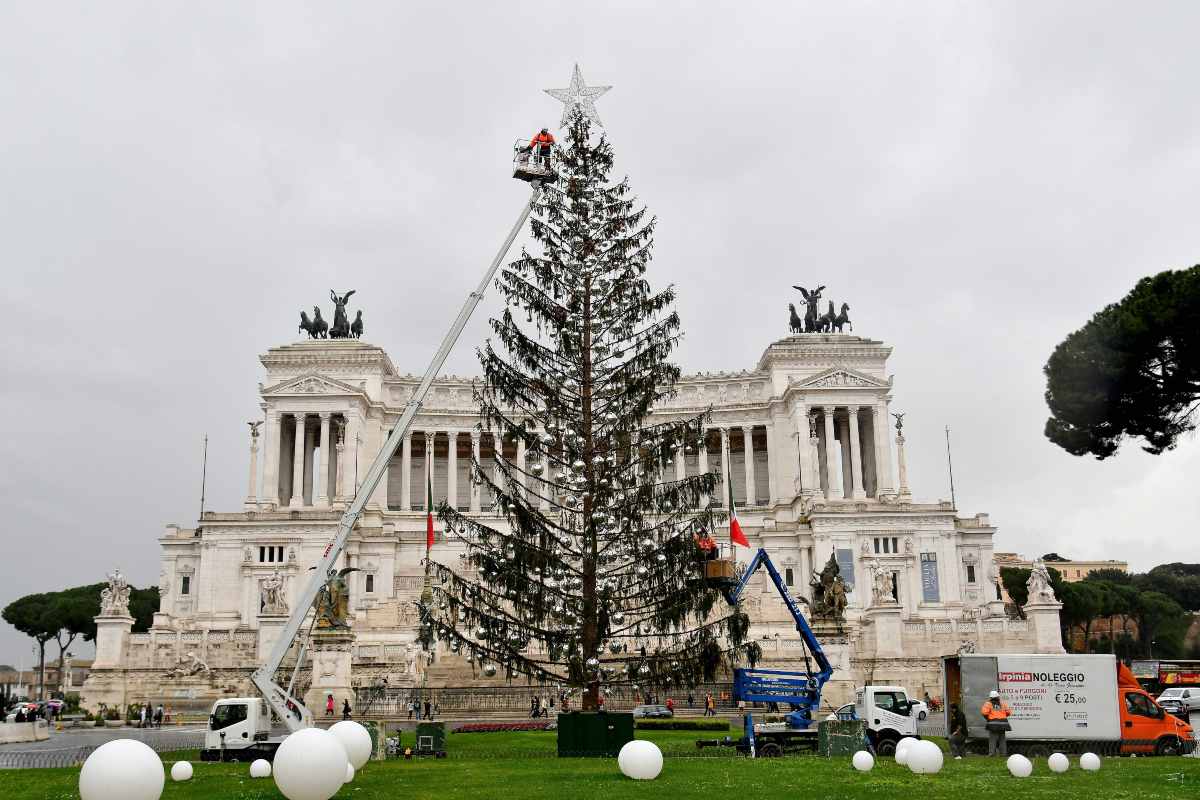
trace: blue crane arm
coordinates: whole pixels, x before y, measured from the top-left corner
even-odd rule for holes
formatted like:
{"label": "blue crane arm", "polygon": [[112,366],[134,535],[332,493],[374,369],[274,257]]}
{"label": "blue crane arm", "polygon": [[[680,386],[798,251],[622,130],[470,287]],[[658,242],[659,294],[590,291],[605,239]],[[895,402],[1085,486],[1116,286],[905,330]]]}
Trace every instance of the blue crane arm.
{"label": "blue crane arm", "polygon": [[734,589],[727,593],[726,598],[731,605],[736,604],[747,585],[759,567],[765,567],[795,623],[796,628],[805,644],[817,662],[818,670],[812,677],[822,686],[831,677],[833,669],[819,642],[802,612],[798,603],[791,595],[782,577],[771,560],[765,549],[759,548]]}

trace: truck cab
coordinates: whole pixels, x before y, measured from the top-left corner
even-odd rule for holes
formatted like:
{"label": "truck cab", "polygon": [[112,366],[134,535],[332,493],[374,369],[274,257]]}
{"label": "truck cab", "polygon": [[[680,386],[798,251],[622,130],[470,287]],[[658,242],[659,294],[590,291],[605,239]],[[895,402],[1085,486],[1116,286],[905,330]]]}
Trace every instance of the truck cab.
{"label": "truck cab", "polygon": [[1121,726],[1121,753],[1164,755],[1180,755],[1191,751],[1194,746],[1192,728],[1187,722],[1170,713],[1156,702],[1153,697],[1139,687],[1120,684],[1118,690],[1121,696],[1119,703]]}
{"label": "truck cab", "polygon": [[857,690],[855,694],[855,715],[865,722],[868,736],[878,756],[894,755],[898,740],[905,737],[917,737],[917,720],[912,711],[914,705],[904,687],[892,685],[868,685]]}
{"label": "truck cab", "polygon": [[271,759],[280,741],[270,741],[271,716],[265,700],[260,698],[229,698],[216,701],[211,710],[205,736],[205,744],[201,754],[201,761],[252,761],[259,758]]}

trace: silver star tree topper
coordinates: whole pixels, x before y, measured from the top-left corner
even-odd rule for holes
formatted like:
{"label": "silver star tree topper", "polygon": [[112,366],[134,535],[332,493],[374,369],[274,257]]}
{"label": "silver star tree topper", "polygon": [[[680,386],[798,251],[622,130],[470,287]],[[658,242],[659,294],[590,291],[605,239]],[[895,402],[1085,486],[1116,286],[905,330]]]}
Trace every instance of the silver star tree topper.
{"label": "silver star tree topper", "polygon": [[613,88],[609,86],[586,86],[578,64],[575,64],[569,87],[558,89],[544,89],[545,92],[564,104],[563,114],[560,123],[560,127],[566,126],[573,111],[577,109],[587,118],[596,125],[603,127],[595,107],[594,100]]}

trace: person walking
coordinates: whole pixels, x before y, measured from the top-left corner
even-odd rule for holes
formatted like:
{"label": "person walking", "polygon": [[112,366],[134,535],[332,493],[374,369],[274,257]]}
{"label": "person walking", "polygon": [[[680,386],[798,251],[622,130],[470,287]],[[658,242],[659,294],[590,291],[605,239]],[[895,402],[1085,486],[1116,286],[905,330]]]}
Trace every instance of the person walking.
{"label": "person walking", "polygon": [[412,720],[414,709],[414,702],[410,700],[407,704],[408,719]]}
{"label": "person walking", "polygon": [[333,696],[331,693],[327,695],[326,708],[325,716],[330,717],[334,716],[335,706],[335,701]]}
{"label": "person walking", "polygon": [[147,712],[149,707],[148,703],[140,706],[139,711],[139,728],[145,728],[147,721]]}
{"label": "person walking", "polygon": [[351,707],[348,699],[343,699],[342,718],[344,720],[349,720],[351,717]]}
{"label": "person walking", "polygon": [[989,698],[982,706],[980,710],[982,715],[985,719],[985,726],[988,732],[989,756],[998,754],[1003,757],[1007,757],[1006,732],[1012,729],[1008,719],[1011,713],[1008,705],[1002,702],[997,690],[992,690],[989,694]]}
{"label": "person walking", "polygon": [[424,700],[424,718],[427,720],[431,720],[431,702],[428,700]]}
{"label": "person walking", "polygon": [[161,729],[164,715],[164,709],[161,703],[160,703],[155,710],[154,717],[154,727]]}
{"label": "person walking", "polygon": [[967,723],[965,715],[956,703],[952,703],[950,707],[950,733],[948,740],[951,754],[956,760],[962,759],[966,752],[967,730]]}

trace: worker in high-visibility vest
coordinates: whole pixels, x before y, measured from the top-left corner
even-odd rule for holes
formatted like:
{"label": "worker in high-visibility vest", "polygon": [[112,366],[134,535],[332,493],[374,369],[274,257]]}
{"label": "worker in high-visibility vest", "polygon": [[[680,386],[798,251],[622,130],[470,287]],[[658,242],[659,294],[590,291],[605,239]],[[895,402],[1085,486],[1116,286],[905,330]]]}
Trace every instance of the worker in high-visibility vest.
{"label": "worker in high-visibility vest", "polygon": [[543,166],[549,166],[549,160],[551,149],[555,143],[555,139],[547,128],[542,128],[539,132],[532,137],[529,144],[530,149],[534,155],[540,159]]}
{"label": "worker in high-visibility vest", "polygon": [[988,732],[989,756],[999,753],[1002,757],[1007,756],[1006,732],[1012,728],[1008,720],[1011,713],[1010,708],[1002,702],[997,689],[989,692],[989,698],[982,706],[980,710],[982,715],[985,719],[985,726]]}

